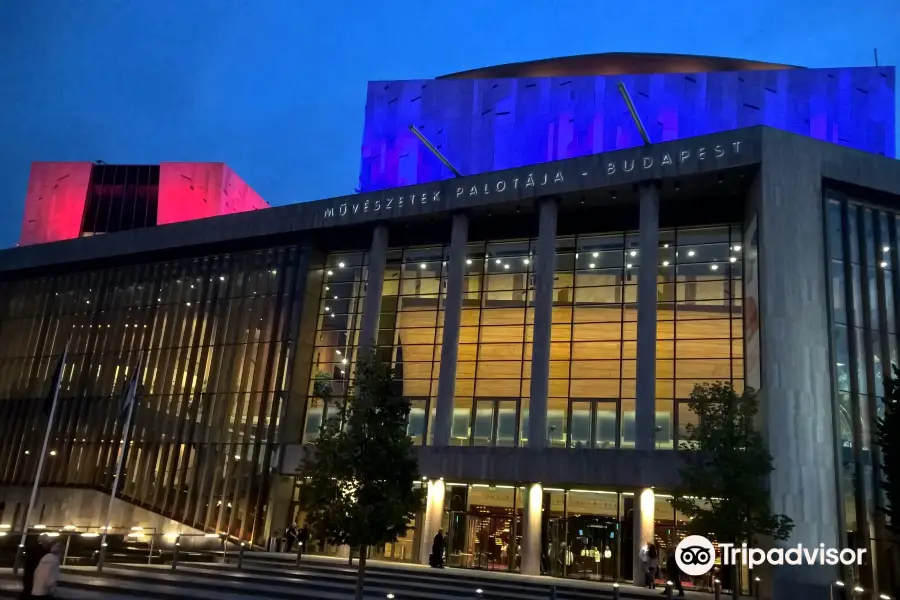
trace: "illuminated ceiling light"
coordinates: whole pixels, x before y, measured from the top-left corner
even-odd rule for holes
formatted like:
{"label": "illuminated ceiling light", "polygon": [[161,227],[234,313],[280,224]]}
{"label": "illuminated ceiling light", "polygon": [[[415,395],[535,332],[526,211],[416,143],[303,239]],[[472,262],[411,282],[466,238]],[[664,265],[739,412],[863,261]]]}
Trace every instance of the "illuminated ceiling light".
{"label": "illuminated ceiling light", "polygon": [[695,251],[694,250],[690,250],[689,249],[688,254],[689,257],[693,257],[695,255]]}
{"label": "illuminated ceiling light", "polygon": [[158,302],[161,302],[163,300],[160,298],[158,298]]}
{"label": "illuminated ceiling light", "polygon": [[30,453],[30,451],[29,450],[25,450],[24,454],[27,455],[31,454]]}
{"label": "illuminated ceiling light", "polygon": [[192,305],[190,304],[192,303],[188,302],[185,304],[189,307]]}
{"label": "illuminated ceiling light", "polygon": [[220,281],[224,281],[225,280],[225,276],[221,276],[219,277]]}
{"label": "illuminated ceiling light", "polygon": [[637,251],[635,250],[631,250],[629,255],[633,257],[637,255]]}
{"label": "illuminated ceiling light", "polygon": [[330,315],[332,318],[336,316],[335,315],[334,313],[330,313],[332,314]]}
{"label": "illuminated ceiling light", "polygon": [[669,265],[669,261],[663,261],[662,264],[662,266],[667,266]]}
{"label": "illuminated ceiling light", "polygon": [[735,263],[737,260],[737,258],[735,257],[730,257],[729,260],[731,263]]}
{"label": "illuminated ceiling light", "polygon": [[510,268],[509,264],[504,264],[504,269],[508,269]]}
{"label": "illuminated ceiling light", "polygon": [[709,267],[714,271],[719,269],[717,268],[719,268],[717,264],[713,264]]}
{"label": "illuminated ceiling light", "polygon": [[342,354],[341,350],[336,350],[336,352],[339,356],[340,355]]}
{"label": "illuminated ceiling light", "polygon": [[597,252],[593,252],[592,256],[595,258],[597,258],[599,255],[599,253]]}
{"label": "illuminated ceiling light", "polygon": [[191,289],[195,289],[195,286],[193,284],[189,287],[191,287]]}
{"label": "illuminated ceiling light", "polygon": [[528,258],[524,258],[526,259],[523,259],[523,263],[527,265],[528,263],[529,265],[530,261]]}
{"label": "illuminated ceiling light", "polygon": [[627,263],[626,266],[627,270],[628,269],[632,268],[633,265],[631,263]]}
{"label": "illuminated ceiling light", "polygon": [[235,460],[240,460],[241,458],[242,457],[238,454],[235,454],[234,457]]}
{"label": "illuminated ceiling light", "polygon": [[884,246],[882,251],[886,253],[890,251],[890,247],[888,246]]}
{"label": "illuminated ceiling light", "polygon": [[421,263],[420,266],[421,269],[425,269],[426,268],[426,264],[425,263]]}
{"label": "illuminated ceiling light", "polygon": [[501,259],[497,259],[495,260],[496,264],[501,264]]}
{"label": "illuminated ceiling light", "polygon": [[882,261],[881,260],[880,265],[882,268],[886,268],[888,266],[888,262],[886,261]]}
{"label": "illuminated ceiling light", "polygon": [[345,263],[343,262],[339,262],[338,266],[340,267],[338,268],[343,268],[345,267]]}
{"label": "illuminated ceiling light", "polygon": [[471,259],[467,259],[466,262],[467,265],[471,265],[472,264],[472,260]]}
{"label": "illuminated ceiling light", "polygon": [[589,268],[595,268],[595,263],[590,263],[589,266]]}
{"label": "illuminated ceiling light", "polygon": [[335,300],[338,300],[338,296],[336,294],[334,297]]}
{"label": "illuminated ceiling light", "polygon": [[663,246],[664,248],[668,248],[669,246],[668,242],[667,244],[666,242]]}
{"label": "illuminated ceiling light", "polygon": [[330,309],[330,307],[326,306],[325,305],[324,309],[327,313]]}
{"label": "illuminated ceiling light", "polygon": [[330,276],[333,275],[333,271],[332,270],[328,270],[326,274]]}
{"label": "illuminated ceiling light", "polygon": [[49,454],[52,456],[56,456],[57,455],[57,451],[53,450],[51,450]]}
{"label": "illuminated ceiling light", "polygon": [[341,360],[342,365],[343,364],[347,364],[347,362],[348,362],[346,358],[345,358]]}
{"label": "illuminated ceiling light", "polygon": [[741,251],[741,246],[739,245],[735,245],[733,249],[735,250],[733,251]]}

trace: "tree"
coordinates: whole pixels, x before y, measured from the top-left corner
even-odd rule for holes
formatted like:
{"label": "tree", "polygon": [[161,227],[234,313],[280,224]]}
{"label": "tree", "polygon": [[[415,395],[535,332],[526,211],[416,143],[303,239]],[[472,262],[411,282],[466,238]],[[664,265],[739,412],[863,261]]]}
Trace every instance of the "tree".
{"label": "tree", "polygon": [[410,403],[397,392],[391,368],[375,360],[373,353],[365,353],[357,364],[355,390],[323,424],[321,432],[299,473],[306,478],[300,498],[301,505],[316,536],[334,544],[360,548],[355,598],[362,600],[367,549],[396,541],[407,532],[409,523],[423,503],[425,489],[413,486],[419,479],[418,467],[411,440],[406,433]]}
{"label": "tree", "polygon": [[[682,481],[675,491],[671,505],[689,518],[687,529],[693,534],[704,535],[713,534],[719,541],[738,545],[745,541],[749,542],[757,536],[769,536],[777,540],[789,539],[794,524],[788,516],[772,513],[767,482],[773,469],[773,459],[755,425],[758,403],[755,391],[749,388],[739,395],[729,383],[714,382],[695,385],[687,407],[697,416],[697,424],[687,424],[687,439],[680,444],[680,454],[685,464],[680,473]],[[739,568],[735,565],[732,572],[732,595],[738,597],[737,575]]]}
{"label": "tree", "polygon": [[887,506],[883,509],[889,520],[888,529],[895,534],[900,534],[900,510],[895,520],[893,506],[900,506],[900,401],[900,372],[895,365],[893,369],[894,377],[885,380],[884,414],[877,419],[876,432],[876,438],[880,449],[882,478],[880,485],[886,496]]}

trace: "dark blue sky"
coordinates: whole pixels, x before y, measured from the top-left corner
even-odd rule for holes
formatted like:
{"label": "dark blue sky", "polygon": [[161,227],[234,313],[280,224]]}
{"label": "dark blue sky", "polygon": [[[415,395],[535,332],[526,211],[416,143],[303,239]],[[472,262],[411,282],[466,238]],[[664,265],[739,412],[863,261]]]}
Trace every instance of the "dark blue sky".
{"label": "dark blue sky", "polygon": [[367,80],[425,78],[487,65],[564,55],[617,51],[665,52],[730,56],[815,67],[873,65],[873,48],[877,46],[882,64],[900,64],[900,0],[747,0],[740,2],[700,0],[663,1],[531,0],[397,0],[390,2],[287,0],[28,0],[0,2],[0,247],[12,246],[18,238],[30,162],[40,160],[104,160],[109,163],[158,163],[162,161],[222,161],[228,163],[271,204],[285,204],[350,193],[356,184]]}

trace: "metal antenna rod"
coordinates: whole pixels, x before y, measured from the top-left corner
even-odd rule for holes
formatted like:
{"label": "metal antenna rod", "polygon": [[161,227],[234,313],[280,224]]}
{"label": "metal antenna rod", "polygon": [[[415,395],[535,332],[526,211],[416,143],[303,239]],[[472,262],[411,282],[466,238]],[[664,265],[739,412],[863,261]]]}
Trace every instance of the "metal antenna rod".
{"label": "metal antenna rod", "polygon": [[646,146],[650,146],[652,143],[646,130],[639,116],[627,90],[623,82],[619,82],[618,89],[624,100],[631,116]]}
{"label": "metal antenna rod", "polygon": [[462,177],[463,175],[450,163],[448,159],[443,156],[428,140],[414,125],[409,125],[409,129],[426,147],[430,151],[453,173],[455,177]]}
{"label": "metal antenna rod", "polygon": [[874,50],[875,66],[877,67],[879,66],[878,57],[878,51],[876,47]]}

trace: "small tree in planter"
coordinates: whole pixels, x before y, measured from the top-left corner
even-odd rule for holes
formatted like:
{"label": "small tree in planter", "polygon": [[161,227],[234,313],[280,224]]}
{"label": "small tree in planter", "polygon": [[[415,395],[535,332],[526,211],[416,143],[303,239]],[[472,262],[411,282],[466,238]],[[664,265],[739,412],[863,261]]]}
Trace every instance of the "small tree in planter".
{"label": "small tree in planter", "polygon": [[315,533],[330,543],[359,548],[359,565],[356,590],[356,600],[362,600],[368,547],[392,543],[407,533],[409,523],[423,503],[425,490],[414,485],[420,477],[411,439],[407,436],[407,421],[410,408],[409,401],[397,394],[391,369],[378,361],[369,352],[357,363],[355,393],[339,406],[337,414],[327,419],[299,474],[306,478],[301,495],[301,504]]}
{"label": "small tree in planter", "polygon": [[[687,406],[697,417],[697,424],[687,424],[687,439],[680,443],[679,449],[685,465],[681,471],[681,482],[670,505],[689,518],[687,528],[692,534],[703,535],[714,534],[719,541],[739,544],[763,535],[778,540],[788,540],[794,524],[789,517],[771,512],[767,478],[774,469],[773,462],[762,437],[755,427],[755,418],[758,412],[758,402],[755,391],[749,388],[739,395],[729,383],[716,382],[695,385]],[[732,573],[732,596],[738,598],[738,566],[734,565]],[[705,506],[697,503],[694,499],[704,501]]]}

